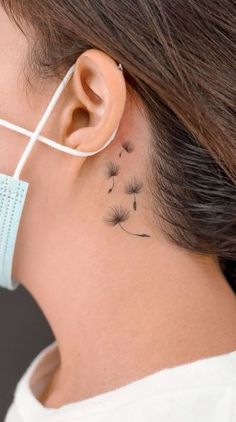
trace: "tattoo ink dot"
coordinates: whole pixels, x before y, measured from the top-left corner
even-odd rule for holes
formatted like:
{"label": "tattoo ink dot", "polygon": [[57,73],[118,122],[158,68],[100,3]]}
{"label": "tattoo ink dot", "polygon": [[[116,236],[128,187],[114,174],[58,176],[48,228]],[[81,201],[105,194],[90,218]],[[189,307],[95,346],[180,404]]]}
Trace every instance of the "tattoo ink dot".
{"label": "tattoo ink dot", "polygon": [[122,143],[122,149],[120,153],[119,152],[119,157],[121,157],[123,151],[127,151],[125,152],[130,153],[134,151],[134,146],[128,141],[126,141]]}
{"label": "tattoo ink dot", "polygon": [[142,182],[137,180],[136,177],[133,177],[127,184],[125,187],[125,193],[130,195],[134,195],[134,198],[133,207],[136,212],[137,206],[136,195],[140,193],[143,187],[143,183]]}
{"label": "tattoo ink dot", "polygon": [[113,183],[112,187],[108,190],[108,194],[109,192],[110,194],[114,187],[114,177],[118,175],[119,171],[119,165],[116,164],[112,162],[110,162],[107,164],[106,175],[109,180],[112,176]]}
{"label": "tattoo ink dot", "polygon": [[128,220],[129,216],[129,211],[125,208],[121,206],[116,206],[114,207],[109,207],[111,210],[110,214],[106,217],[105,217],[103,221],[108,225],[111,226],[115,226],[118,224],[121,228],[123,230],[127,233],[133,235],[141,237],[151,237],[150,235],[144,234],[139,234],[130,232],[124,228],[121,224],[127,220]]}

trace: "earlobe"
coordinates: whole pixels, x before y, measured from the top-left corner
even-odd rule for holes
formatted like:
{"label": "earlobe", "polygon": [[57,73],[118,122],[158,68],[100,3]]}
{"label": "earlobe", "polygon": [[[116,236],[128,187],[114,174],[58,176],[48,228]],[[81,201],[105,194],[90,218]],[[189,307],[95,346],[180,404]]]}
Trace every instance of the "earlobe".
{"label": "earlobe", "polygon": [[99,50],[94,49],[90,49],[80,55],[77,60],[71,82],[68,88],[70,92],[68,98],[66,107],[64,111],[63,122],[64,143],[71,148],[75,148],[80,151],[92,152],[101,149],[119,125],[125,107],[126,99],[126,86],[123,74],[115,61],[107,54]]}

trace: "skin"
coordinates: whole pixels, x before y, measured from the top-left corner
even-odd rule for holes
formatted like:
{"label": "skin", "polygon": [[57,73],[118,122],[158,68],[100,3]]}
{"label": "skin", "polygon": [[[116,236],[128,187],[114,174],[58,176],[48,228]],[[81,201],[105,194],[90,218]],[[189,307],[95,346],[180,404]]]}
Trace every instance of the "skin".
{"label": "skin", "polygon": [[[130,100],[124,78],[113,59],[101,51],[90,49],[77,58],[75,73],[41,134],[60,143],[82,151],[95,151],[103,146],[118,124],[119,130],[113,142],[103,152],[91,157],[74,157],[37,142],[21,174],[21,179],[28,181],[30,185],[17,240],[13,269],[13,275],[34,297],[48,321],[57,340],[61,361],[39,400],[47,407],[57,407],[114,389],[159,370],[204,358],[230,352],[236,350],[236,300],[216,261],[210,257],[203,257],[175,246],[166,239],[157,225],[153,223],[149,197],[145,189],[145,169],[150,131],[146,119],[140,113],[138,105]],[[33,131],[59,83],[55,80],[34,80],[32,89],[26,94],[23,66],[29,44],[21,32],[10,22],[4,11],[0,8],[0,90],[1,94],[0,117]],[[144,192],[137,197],[138,208],[123,225],[132,232],[152,234],[149,239],[128,235],[119,226],[111,227],[104,224],[103,219],[109,206],[120,204],[132,210],[132,200],[123,190],[125,182],[135,174],[144,184]],[[0,172],[12,175],[27,143],[27,137],[0,126]],[[112,183],[103,176],[106,162],[119,160],[121,168],[112,193],[106,194]],[[129,138],[136,148],[130,155],[125,152],[118,158],[122,142]],[[86,85],[101,98],[97,101]]]}

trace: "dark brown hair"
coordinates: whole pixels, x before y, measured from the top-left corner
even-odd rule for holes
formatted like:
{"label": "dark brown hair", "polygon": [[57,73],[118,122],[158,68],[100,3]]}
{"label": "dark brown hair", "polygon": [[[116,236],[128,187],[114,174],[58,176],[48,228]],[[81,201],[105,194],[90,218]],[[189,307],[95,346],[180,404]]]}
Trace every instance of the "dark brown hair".
{"label": "dark brown hair", "polygon": [[27,70],[40,77],[61,77],[83,51],[89,48],[97,48],[104,51],[123,65],[127,86],[138,93],[142,100],[151,131],[150,152],[150,164],[147,170],[147,181],[151,192],[154,215],[162,225],[162,229],[170,239],[180,246],[204,254],[211,254],[218,258],[227,279],[236,292],[236,133],[235,110],[236,88],[236,2],[232,0],[63,0],[1,0],[2,6],[23,32],[30,35],[31,45],[27,62]]}

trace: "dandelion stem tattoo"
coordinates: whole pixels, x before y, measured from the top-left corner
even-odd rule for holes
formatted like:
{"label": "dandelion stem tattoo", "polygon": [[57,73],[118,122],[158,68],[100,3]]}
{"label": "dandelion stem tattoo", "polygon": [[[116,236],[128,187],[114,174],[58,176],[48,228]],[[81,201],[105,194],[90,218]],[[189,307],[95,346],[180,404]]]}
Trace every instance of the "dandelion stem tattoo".
{"label": "dandelion stem tattoo", "polygon": [[127,151],[125,152],[129,153],[133,152],[134,148],[134,146],[128,141],[126,141],[122,143],[122,148],[123,148],[119,154],[119,157],[121,157],[123,151]]}
{"label": "dandelion stem tattoo", "polygon": [[120,166],[113,162],[108,162],[106,170],[106,175],[109,180],[112,177],[113,182],[112,186],[108,191],[110,194],[114,187],[114,177],[118,175]]}
{"label": "dandelion stem tattoo", "polygon": [[108,216],[104,218],[104,222],[108,225],[111,226],[115,226],[118,224],[121,228],[123,230],[127,233],[133,235],[141,237],[151,237],[150,235],[144,234],[139,234],[130,232],[124,228],[121,224],[127,220],[128,220],[129,216],[129,211],[125,208],[121,206],[116,206],[114,207],[108,207],[112,210],[111,212]]}
{"label": "dandelion stem tattoo", "polygon": [[138,181],[136,177],[133,177],[127,184],[125,187],[125,193],[130,195],[134,195],[133,207],[135,211],[137,210],[137,206],[136,195],[140,193],[143,187],[143,183],[140,181]]}

